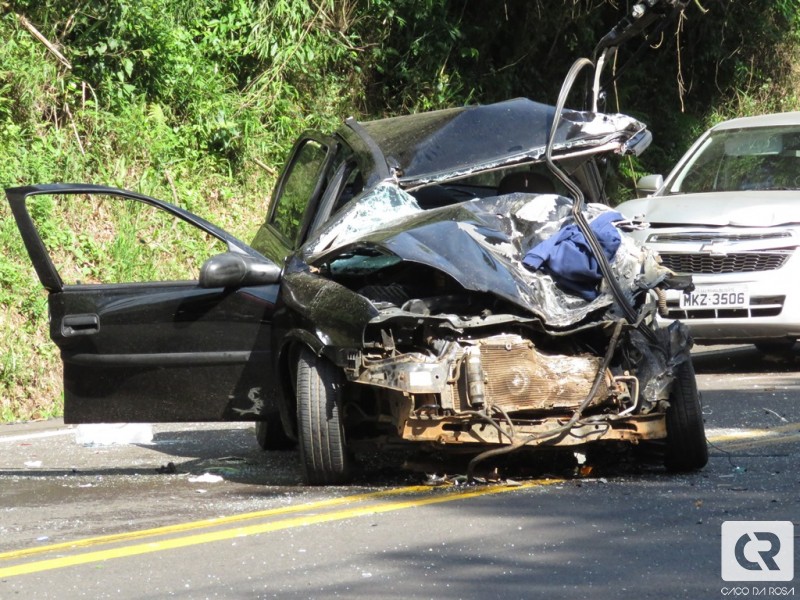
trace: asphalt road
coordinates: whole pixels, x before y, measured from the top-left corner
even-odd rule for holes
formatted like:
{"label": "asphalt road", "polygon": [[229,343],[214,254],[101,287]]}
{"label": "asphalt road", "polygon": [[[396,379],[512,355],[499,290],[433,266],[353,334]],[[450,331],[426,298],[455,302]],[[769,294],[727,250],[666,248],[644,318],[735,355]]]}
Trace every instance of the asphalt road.
{"label": "asphalt road", "polygon": [[[0,598],[539,598],[709,598],[800,595],[800,543],[793,558],[794,578],[780,581],[726,581],[721,578],[721,526],[726,521],[797,521],[800,514],[800,405],[800,352],[781,357],[765,357],[750,347],[701,349],[694,354],[712,456],[702,473],[670,476],[646,457],[615,453],[591,457],[579,473],[571,456],[517,457],[500,465],[498,483],[473,486],[457,485],[465,463],[395,454],[365,457],[354,486],[314,489],[301,485],[296,452],[261,453],[250,425],[154,425],[150,443],[148,428],[89,430],[50,423],[0,426]],[[765,548],[755,541],[747,556],[758,562]],[[448,485],[426,485],[444,479]]]}

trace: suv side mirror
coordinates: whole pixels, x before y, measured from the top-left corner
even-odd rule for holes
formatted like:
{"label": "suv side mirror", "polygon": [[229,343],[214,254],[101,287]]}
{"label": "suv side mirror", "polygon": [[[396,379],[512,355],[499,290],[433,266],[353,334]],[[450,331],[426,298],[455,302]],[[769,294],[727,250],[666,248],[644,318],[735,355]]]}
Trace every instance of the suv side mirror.
{"label": "suv side mirror", "polygon": [[234,287],[275,283],[280,280],[281,268],[266,259],[260,260],[246,255],[230,252],[213,255],[202,265],[199,278],[199,283],[202,288]]}
{"label": "suv side mirror", "polygon": [[663,175],[657,174],[650,174],[652,175],[647,175],[640,178],[637,183],[636,188],[637,197],[642,198],[653,194],[664,185]]}

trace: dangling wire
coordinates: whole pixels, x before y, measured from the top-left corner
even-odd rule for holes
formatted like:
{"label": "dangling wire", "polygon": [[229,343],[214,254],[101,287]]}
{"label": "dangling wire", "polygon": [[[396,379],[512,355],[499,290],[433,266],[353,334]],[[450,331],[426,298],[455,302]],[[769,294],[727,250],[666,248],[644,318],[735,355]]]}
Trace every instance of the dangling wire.
{"label": "dangling wire", "polygon": [[565,424],[547,431],[537,433],[521,439],[512,438],[511,443],[505,447],[491,449],[475,456],[470,460],[467,470],[467,479],[470,483],[474,479],[473,475],[475,467],[484,460],[513,452],[534,441],[560,437],[566,434],[581,417],[583,412],[589,405],[595,397],[616,350],[624,322],[623,320],[618,320],[604,356],[599,367],[592,386],[586,397],[574,412],[569,420]]}

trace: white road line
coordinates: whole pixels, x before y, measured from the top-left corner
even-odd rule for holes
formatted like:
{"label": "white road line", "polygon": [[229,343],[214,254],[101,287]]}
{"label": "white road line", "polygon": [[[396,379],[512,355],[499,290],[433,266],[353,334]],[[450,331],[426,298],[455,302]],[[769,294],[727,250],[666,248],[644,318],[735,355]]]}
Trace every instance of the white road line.
{"label": "white road line", "polygon": [[6,443],[53,437],[72,434],[75,435],[75,429],[63,429],[17,435],[10,435],[6,436],[0,434],[0,443]]}

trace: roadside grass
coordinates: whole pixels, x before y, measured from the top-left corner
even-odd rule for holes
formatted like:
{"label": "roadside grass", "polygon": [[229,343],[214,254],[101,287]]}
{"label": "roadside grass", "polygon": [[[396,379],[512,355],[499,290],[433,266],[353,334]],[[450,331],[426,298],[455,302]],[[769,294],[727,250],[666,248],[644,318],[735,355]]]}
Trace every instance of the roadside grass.
{"label": "roadside grass", "polygon": [[3,422],[50,418],[61,414],[63,405],[61,390],[61,366],[56,347],[49,341],[45,294],[39,287],[37,282],[35,286],[30,284],[25,292],[19,289],[17,297],[23,300],[22,305],[10,304],[0,305],[0,418]]}

